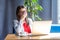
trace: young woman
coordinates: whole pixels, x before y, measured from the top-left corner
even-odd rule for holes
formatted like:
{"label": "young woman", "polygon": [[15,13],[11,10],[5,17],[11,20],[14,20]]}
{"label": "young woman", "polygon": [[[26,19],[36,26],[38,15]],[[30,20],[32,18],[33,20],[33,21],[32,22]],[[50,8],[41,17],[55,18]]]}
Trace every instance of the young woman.
{"label": "young woman", "polygon": [[22,35],[25,36],[23,35],[31,34],[32,28],[32,20],[31,19],[27,17],[27,8],[23,6],[18,6],[16,10],[16,15],[17,19],[15,20],[14,21],[14,27],[16,34],[20,35],[18,36]]}

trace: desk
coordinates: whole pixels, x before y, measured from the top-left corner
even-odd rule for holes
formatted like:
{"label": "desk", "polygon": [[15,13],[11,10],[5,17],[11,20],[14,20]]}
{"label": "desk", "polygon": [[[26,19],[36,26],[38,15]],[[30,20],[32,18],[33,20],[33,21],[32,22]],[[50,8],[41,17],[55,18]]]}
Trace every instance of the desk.
{"label": "desk", "polygon": [[54,39],[58,40],[59,39],[60,40],[60,33],[49,33],[48,35],[42,36],[41,35],[40,39]]}
{"label": "desk", "polygon": [[6,40],[16,40],[20,39],[18,40],[23,39],[40,39],[40,36],[48,35],[46,34],[41,34],[29,36],[21,37],[17,36],[14,34],[8,34],[5,39]]}

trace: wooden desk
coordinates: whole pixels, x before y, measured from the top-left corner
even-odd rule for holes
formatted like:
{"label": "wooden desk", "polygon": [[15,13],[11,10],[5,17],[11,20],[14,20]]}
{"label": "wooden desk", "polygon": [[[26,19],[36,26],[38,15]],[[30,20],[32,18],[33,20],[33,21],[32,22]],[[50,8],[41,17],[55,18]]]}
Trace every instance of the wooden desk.
{"label": "wooden desk", "polygon": [[17,36],[14,34],[8,34],[5,39],[6,40],[16,40],[20,39],[18,40],[23,39],[40,39],[40,36],[48,35],[46,34],[41,34],[29,36],[21,37]]}

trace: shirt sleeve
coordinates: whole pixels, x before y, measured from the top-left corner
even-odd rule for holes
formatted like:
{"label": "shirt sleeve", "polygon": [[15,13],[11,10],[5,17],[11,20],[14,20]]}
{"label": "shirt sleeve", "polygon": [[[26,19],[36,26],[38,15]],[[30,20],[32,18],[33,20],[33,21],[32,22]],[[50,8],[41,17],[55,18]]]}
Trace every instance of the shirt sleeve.
{"label": "shirt sleeve", "polygon": [[14,20],[14,30],[18,33],[23,32],[22,23],[22,21]]}
{"label": "shirt sleeve", "polygon": [[28,18],[29,25],[32,32],[32,30],[33,22],[31,18]]}
{"label": "shirt sleeve", "polygon": [[14,20],[14,29],[17,29],[18,25],[18,21],[16,20]]}
{"label": "shirt sleeve", "polygon": [[14,20],[14,29],[18,34],[19,36],[21,31],[22,35],[26,35],[28,33],[24,32],[23,26],[22,28],[23,24],[23,23],[20,19],[20,21]]}

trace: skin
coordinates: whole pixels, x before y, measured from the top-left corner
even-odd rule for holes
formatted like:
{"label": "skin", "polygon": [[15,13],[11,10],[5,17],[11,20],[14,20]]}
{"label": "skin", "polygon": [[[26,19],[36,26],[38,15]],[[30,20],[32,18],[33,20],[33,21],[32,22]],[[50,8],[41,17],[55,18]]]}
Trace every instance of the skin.
{"label": "skin", "polygon": [[27,12],[26,8],[22,8],[19,10],[18,17],[19,15],[19,20],[25,21],[24,20],[27,16]]}

